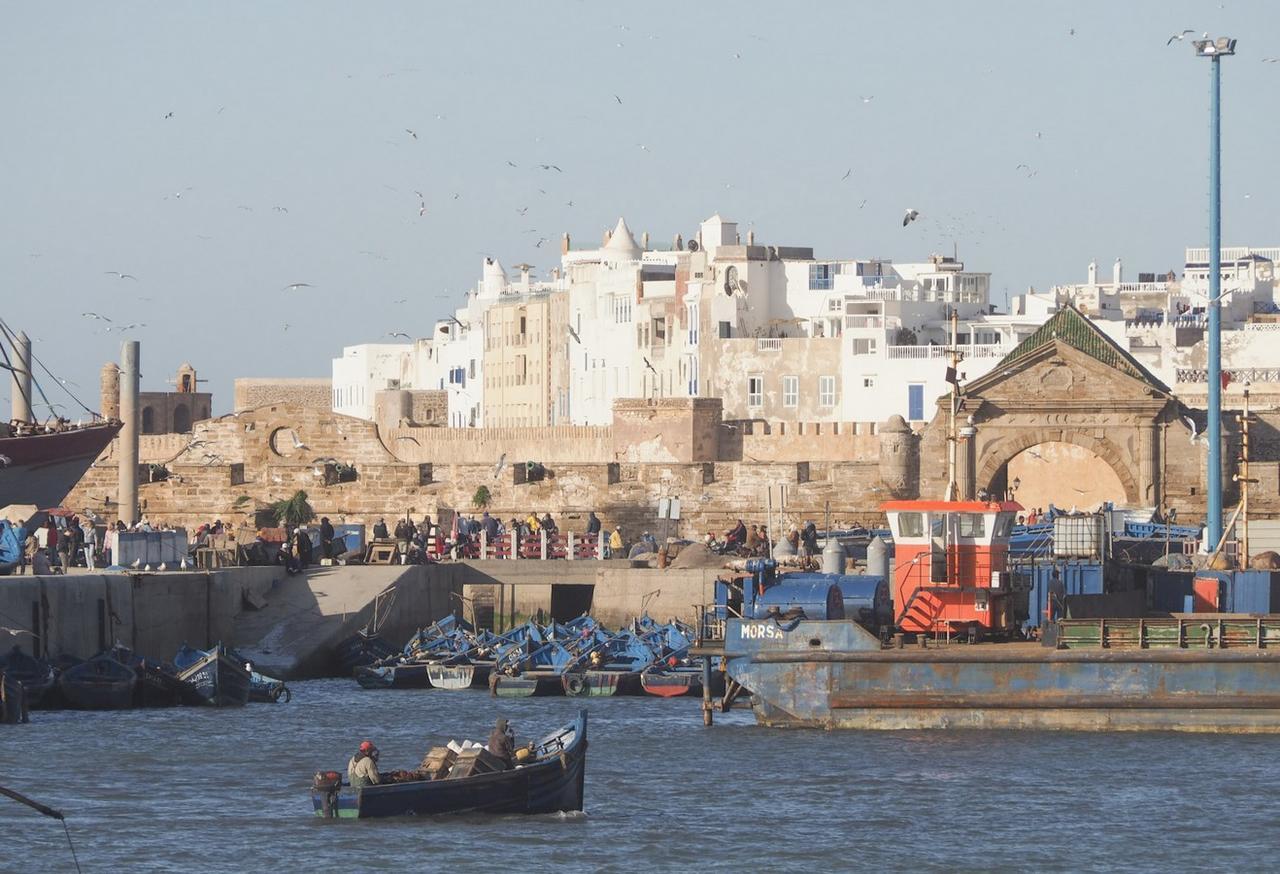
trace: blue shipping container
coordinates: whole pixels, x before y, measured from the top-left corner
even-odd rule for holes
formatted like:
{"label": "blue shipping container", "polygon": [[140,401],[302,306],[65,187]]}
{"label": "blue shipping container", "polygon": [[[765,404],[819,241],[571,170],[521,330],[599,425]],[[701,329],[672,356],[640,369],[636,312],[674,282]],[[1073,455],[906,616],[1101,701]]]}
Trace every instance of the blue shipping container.
{"label": "blue shipping container", "polygon": [[1049,588],[1054,571],[1060,576],[1066,595],[1095,595],[1104,593],[1103,569],[1101,564],[1092,562],[1061,561],[1034,565],[1025,572],[1031,577],[1031,588],[1029,594],[1029,617],[1023,624],[1024,629],[1042,627],[1047,609]]}
{"label": "blue shipping container", "polygon": [[1280,574],[1262,570],[1247,570],[1233,572],[1228,587],[1226,609],[1234,613],[1243,613],[1268,614],[1280,607]]}

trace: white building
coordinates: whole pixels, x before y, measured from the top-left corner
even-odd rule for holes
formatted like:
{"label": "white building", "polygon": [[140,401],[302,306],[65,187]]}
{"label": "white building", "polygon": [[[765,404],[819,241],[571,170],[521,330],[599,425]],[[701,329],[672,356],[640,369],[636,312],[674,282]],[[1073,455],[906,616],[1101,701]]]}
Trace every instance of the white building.
{"label": "white building", "polygon": [[374,404],[376,391],[402,388],[404,362],[413,346],[408,344],[363,344],[344,348],[342,357],[332,360],[332,387],[334,412],[372,421],[375,417]]}

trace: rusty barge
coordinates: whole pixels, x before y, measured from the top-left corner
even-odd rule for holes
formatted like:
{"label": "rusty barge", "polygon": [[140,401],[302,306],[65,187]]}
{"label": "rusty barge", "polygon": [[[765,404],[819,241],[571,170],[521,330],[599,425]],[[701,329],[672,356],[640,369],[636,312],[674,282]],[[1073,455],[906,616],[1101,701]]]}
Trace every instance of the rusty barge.
{"label": "rusty barge", "polygon": [[729,706],[737,694],[748,694],[758,723],[769,726],[863,729],[1032,729],[1118,731],[1280,732],[1280,615],[1217,613],[1217,603],[1197,594],[1192,612],[1103,618],[1066,618],[1061,593],[1051,592],[1039,640],[1019,640],[1022,606],[1028,602],[1019,577],[1007,569],[1008,539],[1018,505],[1006,502],[950,501],[900,501],[885,505],[895,542],[896,568],[878,580],[892,585],[891,622],[875,611],[853,611],[840,586],[876,578],[815,574],[778,576],[772,562],[758,561],[738,580],[723,580],[700,652],[722,656],[729,690],[721,706]]}

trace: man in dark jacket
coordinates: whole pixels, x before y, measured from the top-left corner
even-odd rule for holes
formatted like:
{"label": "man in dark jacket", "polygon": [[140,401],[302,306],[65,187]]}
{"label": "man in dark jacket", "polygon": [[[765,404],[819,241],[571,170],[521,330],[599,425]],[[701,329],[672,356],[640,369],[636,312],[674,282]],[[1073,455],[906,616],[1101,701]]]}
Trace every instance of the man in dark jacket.
{"label": "man in dark jacket", "polygon": [[335,533],[328,517],[322,517],[320,524],[320,536],[322,553],[322,557],[328,559],[333,559],[333,553],[332,545]]}
{"label": "man in dark jacket", "polygon": [[601,522],[595,513],[591,510],[588,517],[586,529],[586,533],[591,536],[597,536],[601,529]]}
{"label": "man in dark jacket", "polygon": [[807,555],[812,556],[819,553],[816,526],[812,520],[806,522],[801,537],[802,544]]}
{"label": "man in dark jacket", "polygon": [[498,538],[499,524],[497,519],[485,511],[481,521],[487,540],[490,544],[494,543]]}
{"label": "man in dark jacket", "polygon": [[300,569],[305,569],[311,563],[312,557],[312,547],[309,535],[305,527],[300,526],[295,532],[294,537],[296,556]]}
{"label": "man in dark jacket", "polygon": [[377,523],[373,526],[373,538],[376,540],[384,540],[389,539],[388,529],[384,519],[380,518]]}
{"label": "man in dark jacket", "polygon": [[489,738],[487,746],[490,753],[504,762],[508,768],[513,765],[514,745],[514,733],[510,728],[507,720],[503,716],[496,719],[496,725]]}

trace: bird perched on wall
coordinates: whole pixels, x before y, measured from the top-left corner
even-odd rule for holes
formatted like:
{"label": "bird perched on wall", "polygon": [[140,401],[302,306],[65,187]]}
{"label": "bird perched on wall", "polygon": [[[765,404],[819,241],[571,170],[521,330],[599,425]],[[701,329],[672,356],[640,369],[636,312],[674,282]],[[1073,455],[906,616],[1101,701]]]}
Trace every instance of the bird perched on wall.
{"label": "bird perched on wall", "polygon": [[904,217],[902,222],[902,226],[905,227],[918,218],[919,214],[917,210],[909,207],[905,212]]}

